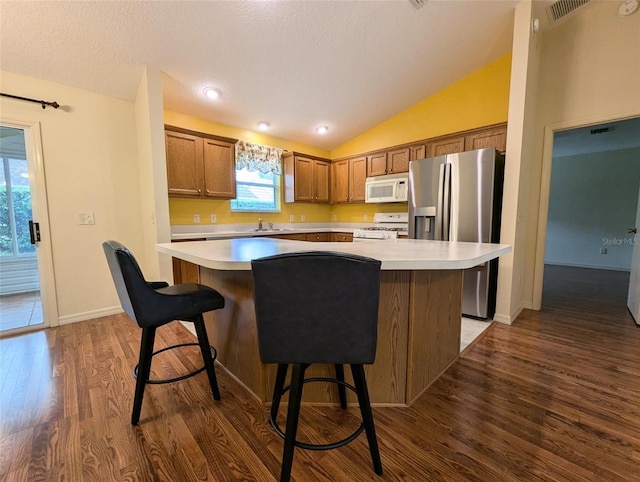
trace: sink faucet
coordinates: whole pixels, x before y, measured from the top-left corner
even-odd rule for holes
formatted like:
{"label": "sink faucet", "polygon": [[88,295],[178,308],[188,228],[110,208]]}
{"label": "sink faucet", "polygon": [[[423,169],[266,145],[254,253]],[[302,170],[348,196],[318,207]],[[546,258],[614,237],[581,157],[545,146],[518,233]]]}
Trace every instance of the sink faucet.
{"label": "sink faucet", "polygon": [[258,220],[258,230],[262,230],[263,228],[263,220],[264,219],[260,218]]}
{"label": "sink faucet", "polygon": [[268,222],[268,228],[271,232],[273,229],[273,224],[272,222]]}

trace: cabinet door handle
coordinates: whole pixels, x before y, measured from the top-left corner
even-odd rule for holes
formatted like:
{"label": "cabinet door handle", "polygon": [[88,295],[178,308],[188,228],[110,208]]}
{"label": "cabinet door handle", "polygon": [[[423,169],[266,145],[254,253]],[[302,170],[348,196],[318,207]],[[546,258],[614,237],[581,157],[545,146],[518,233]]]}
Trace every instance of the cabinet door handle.
{"label": "cabinet door handle", "polygon": [[200,189],[198,189],[197,192],[200,193],[203,191]]}

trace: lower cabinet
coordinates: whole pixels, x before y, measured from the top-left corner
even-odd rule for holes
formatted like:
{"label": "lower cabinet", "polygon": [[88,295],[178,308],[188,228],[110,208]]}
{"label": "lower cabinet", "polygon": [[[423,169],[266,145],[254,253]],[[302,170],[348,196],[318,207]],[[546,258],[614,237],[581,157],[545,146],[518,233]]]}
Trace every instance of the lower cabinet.
{"label": "lower cabinet", "polygon": [[324,242],[329,241],[329,235],[332,234],[327,232],[323,232],[321,233],[306,233],[305,236],[305,240],[308,241],[315,241]]}
{"label": "lower cabinet", "polygon": [[[187,283],[199,283],[200,278],[199,275],[199,269],[198,265],[176,258],[172,258],[173,272],[173,280],[174,284]],[[198,238],[196,239],[189,239],[183,241],[204,241],[204,238]],[[182,242],[180,241],[172,241],[175,242]]]}
{"label": "lower cabinet", "polygon": [[333,242],[352,242],[353,240],[353,235],[352,233],[342,232],[332,232],[334,233],[330,233],[330,240]]}

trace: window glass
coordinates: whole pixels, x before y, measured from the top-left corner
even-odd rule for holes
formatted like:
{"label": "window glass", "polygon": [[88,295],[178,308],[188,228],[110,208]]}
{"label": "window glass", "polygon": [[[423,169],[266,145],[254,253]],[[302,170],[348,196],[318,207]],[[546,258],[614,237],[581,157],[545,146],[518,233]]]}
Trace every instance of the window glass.
{"label": "window glass", "polygon": [[280,212],[280,176],[272,173],[263,173],[259,171],[248,171],[247,168],[236,170],[236,199],[231,200],[231,211],[238,211],[263,212]]}

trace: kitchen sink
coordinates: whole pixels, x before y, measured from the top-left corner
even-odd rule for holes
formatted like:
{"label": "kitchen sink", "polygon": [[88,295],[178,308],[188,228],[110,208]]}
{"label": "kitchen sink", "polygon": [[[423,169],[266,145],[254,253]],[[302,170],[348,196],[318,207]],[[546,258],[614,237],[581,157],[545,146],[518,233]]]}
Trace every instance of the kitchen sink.
{"label": "kitchen sink", "polygon": [[289,231],[293,231],[293,229],[289,228],[274,228],[270,229],[266,228],[260,229],[257,228],[249,230],[249,232],[276,232]]}

